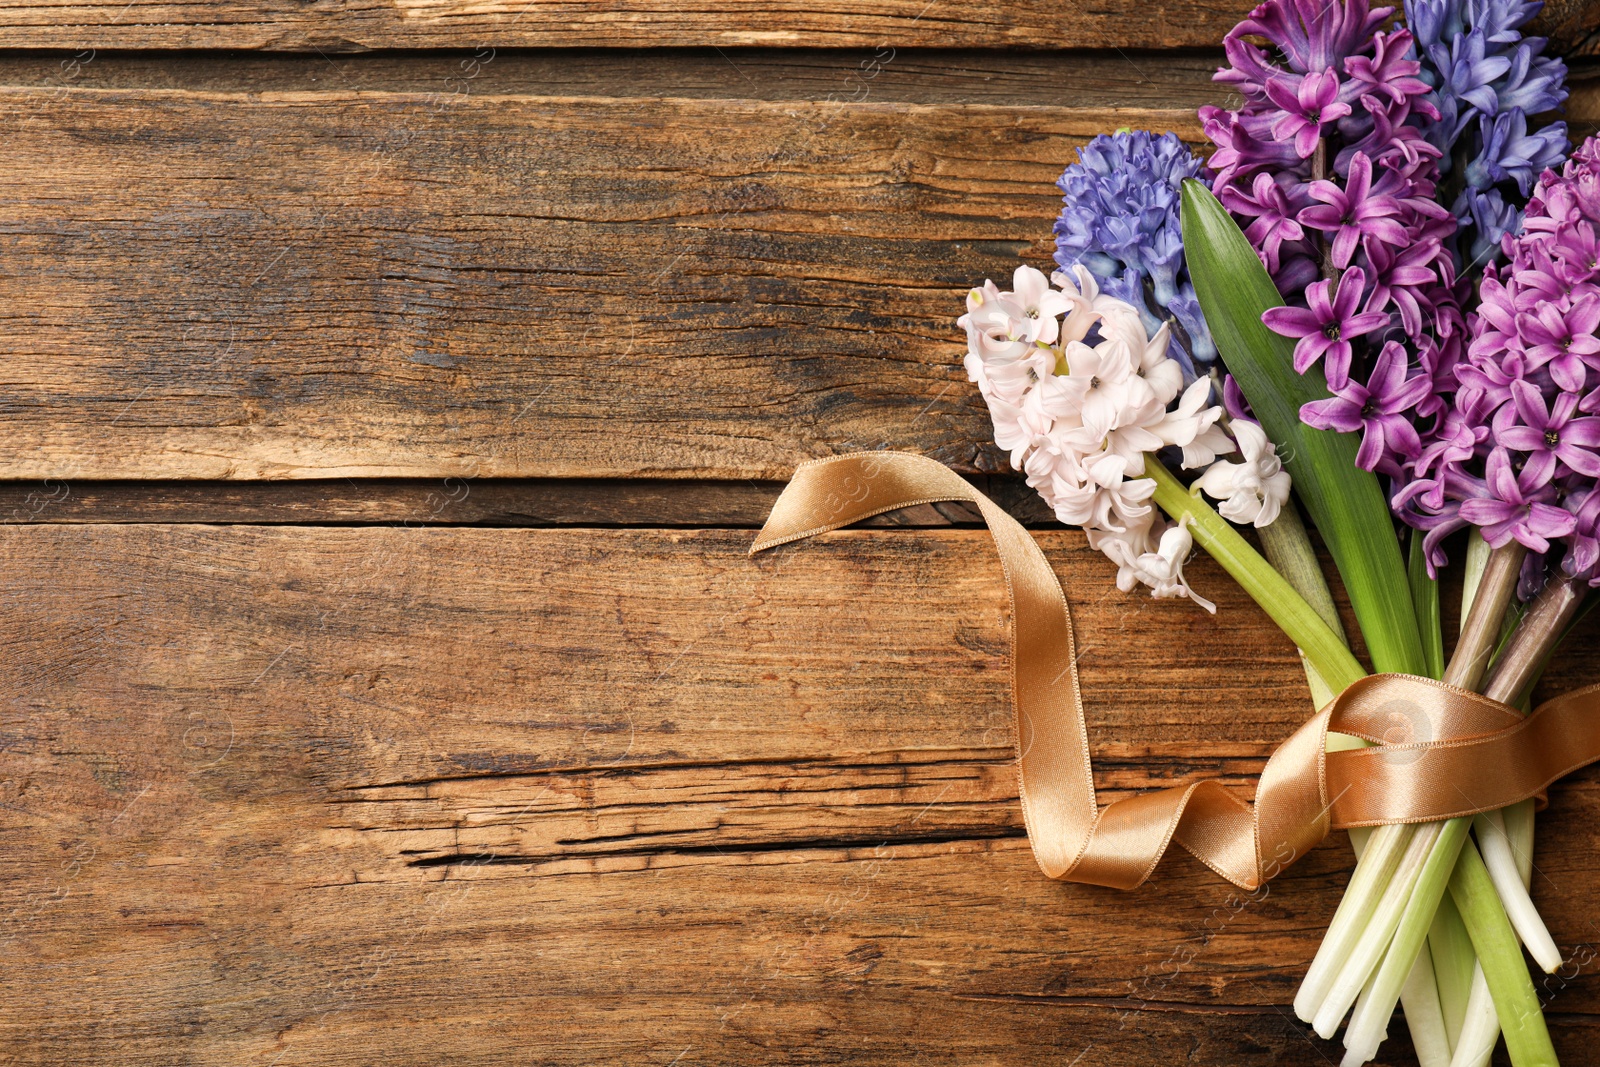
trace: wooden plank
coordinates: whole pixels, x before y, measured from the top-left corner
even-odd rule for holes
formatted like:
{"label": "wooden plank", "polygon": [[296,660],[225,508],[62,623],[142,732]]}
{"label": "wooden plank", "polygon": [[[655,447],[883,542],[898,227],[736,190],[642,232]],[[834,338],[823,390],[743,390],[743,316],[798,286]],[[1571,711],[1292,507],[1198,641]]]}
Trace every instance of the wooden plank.
{"label": "wooden plank", "polygon": [[1192,112],[994,106],[544,98],[363,93],[226,93],[25,89],[0,92],[0,117],[14,128],[0,191],[0,296],[7,322],[0,345],[0,409],[11,437],[0,471],[8,479],[274,479],[352,477],[664,477],[781,480],[806,457],[886,446],[930,454],[968,473],[1003,469],[983,407],[960,367],[959,296],[974,279],[1008,276],[1019,260],[1049,266],[1055,177],[1085,137],[1123,124],[1196,133]]}
{"label": "wooden plank", "polygon": [[274,478],[352,476],[581,477],[635,475],[781,479],[809,455],[889,445],[925,451],[969,469],[1000,466],[977,394],[964,380],[954,316],[971,279],[1010,273],[1019,255],[1045,262],[1057,200],[1051,181],[1084,137],[1126,123],[1193,131],[1193,113],[1021,108],[469,97],[457,104],[409,94],[225,94],[70,90],[46,105],[24,91],[0,94],[0,118],[16,127],[0,192],[8,220],[0,230],[0,299],[6,309],[0,400],[12,443],[0,468],[5,478]]}
{"label": "wooden plank", "polygon": [[[844,9],[795,0],[761,5],[732,0],[686,4],[673,0],[569,0],[534,5],[513,0],[402,0],[394,5],[345,1],[308,7],[289,0],[230,0],[224,3],[183,0],[81,0],[76,3],[10,3],[0,10],[0,46],[33,48],[206,48],[347,51],[382,48],[758,45],[860,47],[1176,48],[1213,46],[1253,5],[1239,0],[1190,0],[1180,3],[1145,4],[1132,0],[1064,5],[1043,0],[1011,0],[980,6],[959,6],[937,0],[860,0]],[[1555,33],[1567,48],[1592,42],[1600,11],[1594,0],[1548,0],[1538,31]]]}
{"label": "wooden plank", "polygon": [[1210,80],[1223,59],[1220,48],[1173,53],[1133,49],[1107,52],[1002,52],[967,49],[896,49],[892,61],[878,62],[858,50],[728,47],[717,48],[627,49],[450,50],[439,52],[316,53],[0,52],[0,85],[41,88],[177,89],[214,92],[366,91],[553,96],[664,97],[865,102],[938,103],[1096,107],[1190,108],[1226,101],[1226,92]]}
{"label": "wooden plank", "polygon": [[[1349,871],[1348,847],[1332,841],[1251,901],[1181,856],[1135,895],[1048,882],[1017,835],[1006,690],[1003,584],[981,531],[853,531],[749,560],[747,532],[31,525],[0,528],[9,575],[0,602],[0,828],[9,858],[0,868],[0,1045],[9,1063],[500,1063],[537,1048],[538,1063],[1038,1062],[1041,1056],[1120,1066],[1182,1056],[1200,1063],[1320,1063],[1331,1047],[1312,1043],[1284,1009]],[[1100,780],[1109,795],[1201,772],[1238,781],[1308,709],[1292,648],[1203,560],[1191,575],[1221,611],[1121,595],[1077,532],[1040,535],[1074,599]],[[1582,773],[1557,788],[1540,837],[1536,894],[1563,946],[1592,945],[1600,775]],[[1569,1053],[1592,1039],[1600,984],[1581,966],[1548,991],[1559,1045]],[[1569,654],[1553,684],[1593,681],[1600,663]],[[1572,647],[1592,648],[1593,621]]]}

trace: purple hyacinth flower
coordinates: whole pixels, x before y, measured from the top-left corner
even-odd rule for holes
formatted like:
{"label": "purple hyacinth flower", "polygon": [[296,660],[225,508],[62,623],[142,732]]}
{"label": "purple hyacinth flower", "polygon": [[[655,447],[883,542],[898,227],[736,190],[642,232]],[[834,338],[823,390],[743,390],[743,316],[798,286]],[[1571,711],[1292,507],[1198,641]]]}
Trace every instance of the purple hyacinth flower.
{"label": "purple hyacinth flower", "polygon": [[1408,26],[1416,36],[1419,47],[1424,51],[1463,32],[1464,28],[1462,0],[1409,0],[1405,5],[1405,18]]}
{"label": "purple hyacinth flower", "polygon": [[1424,446],[1412,468],[1412,483],[1397,486],[1395,499],[1396,507],[1414,499],[1427,509],[1437,512],[1444,507],[1448,471],[1471,460],[1490,437],[1489,427],[1480,422],[1468,421],[1458,409],[1449,408],[1444,413],[1438,427]]}
{"label": "purple hyacinth flower", "polygon": [[1570,495],[1564,504],[1574,515],[1575,529],[1568,539],[1569,551],[1562,564],[1563,572],[1578,578],[1588,577],[1591,585],[1600,584],[1600,488],[1592,488],[1584,492]]}
{"label": "purple hyacinth flower", "polygon": [[1332,2],[1328,0],[1283,0],[1277,3],[1263,3],[1231,31],[1229,39],[1253,35],[1265,38],[1280,48],[1293,67],[1305,71],[1321,71],[1341,68],[1347,57],[1358,52],[1376,29],[1392,12],[1391,8],[1370,9],[1367,0]]}
{"label": "purple hyacinth flower", "polygon": [[[1494,115],[1498,105],[1498,98],[1493,83],[1511,69],[1511,59],[1498,55],[1486,55],[1488,43],[1479,33],[1458,37],[1452,42],[1448,58],[1438,64],[1445,83],[1440,90],[1465,101],[1481,111]],[[1436,60],[1445,58],[1436,54]]]}
{"label": "purple hyacinth flower", "polygon": [[1484,113],[1479,119],[1483,146],[1482,155],[1467,165],[1465,175],[1469,185],[1482,188],[1504,181],[1514,181],[1520,193],[1526,196],[1536,175],[1560,162],[1567,148],[1566,124],[1557,122],[1531,133],[1527,130],[1527,117],[1516,110],[1492,116]]}
{"label": "purple hyacinth flower", "polygon": [[1521,39],[1518,29],[1535,16],[1543,6],[1543,0],[1479,0],[1470,6],[1475,28],[1483,32],[1489,41],[1499,44],[1511,43]]}
{"label": "purple hyacinth flower", "polygon": [[1374,56],[1355,55],[1346,60],[1348,79],[1345,84],[1344,99],[1359,100],[1364,96],[1384,98],[1392,105],[1405,105],[1409,99],[1416,98],[1425,105],[1424,95],[1430,87],[1417,76],[1422,65],[1409,55],[1413,45],[1413,36],[1403,28],[1390,33],[1374,35]]}
{"label": "purple hyacinth flower", "polygon": [[1300,223],[1333,235],[1331,251],[1335,265],[1341,269],[1349,266],[1360,239],[1371,238],[1395,246],[1404,245],[1408,239],[1407,229],[1394,217],[1401,213],[1401,204],[1392,196],[1372,193],[1372,163],[1367,154],[1356,152],[1350,162],[1347,187],[1343,190],[1333,181],[1321,180],[1310,183],[1308,195],[1323,203],[1305,208],[1299,214]]}
{"label": "purple hyacinth flower", "polygon": [[1215,148],[1206,165],[1218,174],[1217,186],[1229,184],[1240,171],[1250,172],[1263,167],[1275,170],[1286,170],[1302,164],[1291,142],[1281,143],[1273,140],[1271,132],[1272,117],[1226,111],[1214,105],[1204,105],[1197,112],[1205,135]]}
{"label": "purple hyacinth flower", "polygon": [[1280,270],[1280,251],[1284,241],[1297,242],[1304,239],[1304,230],[1296,219],[1297,211],[1283,190],[1270,174],[1260,173],[1255,176],[1251,193],[1247,194],[1233,187],[1223,189],[1222,203],[1232,211],[1255,218],[1245,231],[1247,237],[1260,252],[1269,273],[1276,275]]}
{"label": "purple hyacinth flower", "polygon": [[1485,423],[1497,411],[1509,404],[1511,398],[1510,387],[1513,382],[1521,380],[1526,370],[1521,356],[1508,356],[1502,361],[1479,361],[1458,366],[1455,372],[1459,384],[1454,403],[1469,420]]}
{"label": "purple hyacinth flower", "polygon": [[1222,393],[1224,406],[1230,417],[1234,419],[1246,419],[1254,421],[1255,417],[1248,402],[1234,377],[1230,374],[1225,374]]}
{"label": "purple hyacinth flower", "polygon": [[1375,363],[1371,378],[1365,386],[1355,381],[1349,382],[1331,398],[1305,404],[1301,410],[1302,420],[1313,427],[1348,432],[1363,431],[1363,438],[1355,460],[1365,470],[1383,469],[1394,474],[1400,470],[1399,460],[1413,463],[1421,454],[1420,436],[1406,415],[1433,389],[1430,377],[1423,374],[1408,376],[1406,349],[1399,342],[1390,341],[1384,345]]}
{"label": "purple hyacinth flower", "polygon": [[[1559,242],[1550,248],[1551,272],[1569,291],[1600,277],[1600,235],[1593,227],[1572,227],[1559,232]],[[1600,218],[1600,203],[1597,202],[1595,214]]]}
{"label": "purple hyacinth flower", "polygon": [[1593,450],[1600,445],[1600,417],[1574,417],[1578,404],[1578,395],[1567,392],[1558,393],[1553,405],[1548,406],[1540,390],[1526,381],[1515,381],[1510,386],[1515,413],[1522,420],[1520,425],[1497,426],[1497,442],[1504,447],[1528,454],[1521,476],[1532,484],[1546,484],[1556,475],[1558,462],[1570,471],[1591,477],[1600,477],[1600,455]]}
{"label": "purple hyacinth flower", "polygon": [[1268,79],[1265,88],[1267,97],[1283,111],[1271,129],[1279,140],[1293,137],[1296,152],[1303,159],[1311,157],[1320,138],[1323,124],[1333,122],[1351,114],[1353,108],[1339,100],[1339,78],[1332,70],[1305,74],[1297,79],[1286,74]]}
{"label": "purple hyacinth flower", "polygon": [[1378,312],[1358,312],[1366,282],[1365,272],[1353,266],[1343,273],[1337,284],[1329,280],[1314,283],[1306,289],[1308,308],[1282,307],[1270,309],[1261,316],[1266,326],[1281,335],[1297,339],[1293,364],[1297,372],[1304,373],[1319,360],[1325,360],[1324,372],[1330,388],[1335,391],[1347,386],[1353,353],[1351,341],[1387,324],[1391,316]]}
{"label": "purple hyacinth flower", "polygon": [[1576,391],[1585,387],[1586,365],[1600,355],[1600,338],[1594,335],[1600,324],[1600,293],[1590,292],[1579,298],[1565,312],[1553,302],[1543,301],[1532,312],[1524,311],[1517,314],[1517,326],[1526,346],[1525,350],[1533,368],[1547,365],[1552,378],[1563,390]]}
{"label": "purple hyacinth flower", "polygon": [[1147,131],[1124,131],[1097,137],[1079,151],[1079,162],[1067,167],[1058,184],[1063,193],[1063,210],[1055,225],[1056,260],[1064,270],[1082,264],[1101,280],[1101,289],[1135,306],[1152,334],[1169,317],[1178,321],[1168,353],[1192,371],[1191,359],[1209,363],[1217,354],[1184,266],[1179,212],[1181,183],[1199,172],[1203,162],[1172,132],[1155,136]]}
{"label": "purple hyacinth flower", "polygon": [[1527,117],[1556,110],[1567,97],[1565,65],[1559,58],[1544,55],[1545,39],[1524,36],[1525,25],[1542,5],[1536,0],[1405,0],[1406,23],[1416,35],[1422,79],[1435,88],[1428,96],[1439,118],[1416,123],[1430,143],[1444,153],[1438,165],[1442,174],[1457,175],[1464,186],[1454,196],[1453,210],[1460,222],[1458,241],[1449,245],[1455,261],[1465,274],[1497,259],[1501,235],[1519,230],[1521,207],[1531,178],[1565,152],[1565,129],[1557,122],[1531,136],[1517,130]]}
{"label": "purple hyacinth flower", "polygon": [[[1438,42],[1416,41],[1407,29],[1380,30],[1393,11],[1371,9],[1367,0],[1264,0],[1223,42],[1228,65],[1216,78],[1242,97],[1234,109],[1202,108],[1202,123],[1218,149],[1209,160],[1215,194],[1233,214],[1288,306],[1262,316],[1269,328],[1296,341],[1293,364],[1303,372],[1319,361],[1336,399],[1357,400],[1348,420],[1366,430],[1363,460],[1404,483],[1420,453],[1420,436],[1434,436],[1456,390],[1455,370],[1465,357],[1467,286],[1458,280],[1457,211],[1439,202],[1440,156],[1451,143],[1431,140],[1448,98],[1452,131],[1462,108],[1479,113],[1452,94],[1439,95],[1437,71],[1417,51]],[[1477,450],[1453,441],[1432,460],[1430,479],[1443,486]],[[1498,47],[1480,50],[1502,76],[1477,96],[1484,105],[1498,100],[1510,70],[1523,70]],[[1439,8],[1428,32],[1444,37],[1446,59],[1464,13]],[[1334,82],[1349,113],[1330,123],[1321,108]],[[1390,340],[1383,374],[1370,377],[1371,364]],[[1327,149],[1327,166],[1319,165],[1313,125]],[[1351,389],[1352,364],[1361,361],[1360,396]],[[1530,56],[1525,69],[1534,78],[1537,56]],[[1428,498],[1456,504],[1444,491]],[[1504,143],[1521,147],[1511,128]],[[1434,0],[1411,0],[1431,9]]]}
{"label": "purple hyacinth flower", "polygon": [[1559,60],[1537,55],[1544,43],[1541,38],[1521,42],[1510,56],[1511,67],[1502,83],[1496,87],[1499,112],[1517,109],[1535,115],[1555,109],[1567,98],[1564,83],[1566,72],[1565,65]]}
{"label": "purple hyacinth flower", "polygon": [[1513,472],[1510,459],[1504,447],[1491,450],[1486,466],[1486,482],[1491,496],[1464,500],[1460,508],[1459,517],[1480,528],[1486,541],[1496,549],[1515,539],[1533,552],[1543,553],[1549,551],[1551,538],[1565,537],[1572,532],[1576,524],[1573,514],[1540,498],[1548,494],[1548,485],[1527,477],[1526,469],[1520,477]]}
{"label": "purple hyacinth flower", "polygon": [[1448,265],[1448,258],[1441,255],[1441,243],[1436,239],[1419,239],[1407,245],[1396,247],[1376,243],[1367,247],[1369,264],[1374,273],[1372,290],[1368,297],[1366,307],[1380,308],[1392,305],[1399,313],[1408,337],[1422,334],[1425,303],[1432,310],[1432,302],[1426,299],[1427,291],[1439,283],[1438,268]]}
{"label": "purple hyacinth flower", "polygon": [[1470,244],[1462,251],[1470,264],[1489,262],[1500,248],[1505,235],[1517,232],[1522,224],[1521,213],[1515,204],[1507,202],[1500,190],[1492,188],[1482,192],[1467,187],[1456,200],[1455,209],[1462,231],[1470,233]]}

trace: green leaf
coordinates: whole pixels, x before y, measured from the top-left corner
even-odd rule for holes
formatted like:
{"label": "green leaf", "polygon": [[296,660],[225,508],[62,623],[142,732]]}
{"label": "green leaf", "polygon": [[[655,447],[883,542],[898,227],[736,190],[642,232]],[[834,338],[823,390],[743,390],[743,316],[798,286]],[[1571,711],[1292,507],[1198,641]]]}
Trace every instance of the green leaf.
{"label": "green leaf", "polygon": [[1441,680],[1445,667],[1438,581],[1428,575],[1423,533],[1414,529],[1410,534],[1407,565],[1412,597],[1427,659],[1427,677]]}
{"label": "green leaf", "polygon": [[1298,494],[1334,558],[1377,671],[1426,674],[1428,667],[1405,565],[1389,510],[1376,476],[1355,466],[1358,441],[1351,435],[1313,429],[1300,422],[1299,409],[1304,403],[1330,396],[1320,373],[1302,375],[1293,370],[1291,341],[1264,327],[1261,313],[1284,303],[1263,266],[1234,220],[1200,181],[1185,180],[1182,193],[1182,221],[1186,260],[1208,325],[1223,358],[1266,432],[1277,445]]}

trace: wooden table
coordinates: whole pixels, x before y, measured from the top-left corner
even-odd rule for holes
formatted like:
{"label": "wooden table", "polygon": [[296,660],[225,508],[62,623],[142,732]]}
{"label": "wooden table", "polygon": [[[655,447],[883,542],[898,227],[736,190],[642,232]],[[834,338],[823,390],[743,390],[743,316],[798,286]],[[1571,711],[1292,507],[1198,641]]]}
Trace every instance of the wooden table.
{"label": "wooden table", "polygon": [[[1131,895],[1046,881],[1031,861],[1016,803],[1001,573],[971,512],[928,506],[753,560],[745,552],[780,483],[800,459],[869,447],[917,450],[953,464],[1033,523],[1074,600],[1102,797],[1205,774],[1247,787],[1273,745],[1309,712],[1293,650],[1212,566],[1191,570],[1220,613],[1115,592],[1108,567],[1004,475],[952,321],[971,282],[1049,260],[1056,177],[1087,136],[1128,124],[1196,137],[1220,38],[1248,3],[858,0],[852,4],[481,0],[106,2],[0,7],[0,306],[3,544],[0,787],[0,1063],[77,1065],[858,1064],[1318,1064],[1338,1060],[1286,1008],[1352,863],[1341,836],[1248,900],[1182,854]],[[1578,966],[1546,983],[1551,1026],[1570,1063],[1589,1062],[1600,1011],[1595,965],[1600,776],[1582,772],[1557,787],[1540,836],[1535,897]],[[1600,120],[1600,4],[1564,0],[1542,22],[1574,63],[1573,124],[1581,136]],[[1592,626],[1575,639],[1550,688],[1600,679]],[[1399,1023],[1384,1063],[1410,1058]]]}

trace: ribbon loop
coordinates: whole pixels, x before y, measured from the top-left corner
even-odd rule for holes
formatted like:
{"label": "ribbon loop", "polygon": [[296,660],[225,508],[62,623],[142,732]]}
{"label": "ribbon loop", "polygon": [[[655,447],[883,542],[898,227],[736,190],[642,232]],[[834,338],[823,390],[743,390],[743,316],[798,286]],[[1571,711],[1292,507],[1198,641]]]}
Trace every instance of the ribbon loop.
{"label": "ribbon loop", "polygon": [[[1174,839],[1228,881],[1252,891],[1319,844],[1331,829],[1387,823],[1433,821],[1495,809],[1542,793],[1552,781],[1600,758],[1600,685],[1552,699],[1526,718],[1506,705],[1430,679],[1394,674],[1367,677],[1349,687],[1276,749],[1261,774],[1254,807],[1212,780],[1127,797],[1100,810],[1096,802],[1069,609],[1058,579],[1031,534],[997,505],[939,462],[907,453],[869,451],[803,463],[781,495],[752,548],[752,554],[913,504],[960,500],[980,508],[1003,564],[1012,611],[1012,700],[1017,722],[1019,792],[1030,842],[1039,867],[1051,878],[1129,889],[1146,881]],[[1326,753],[1328,730],[1360,736],[1377,747]]]}

